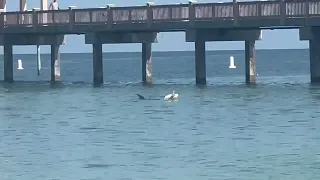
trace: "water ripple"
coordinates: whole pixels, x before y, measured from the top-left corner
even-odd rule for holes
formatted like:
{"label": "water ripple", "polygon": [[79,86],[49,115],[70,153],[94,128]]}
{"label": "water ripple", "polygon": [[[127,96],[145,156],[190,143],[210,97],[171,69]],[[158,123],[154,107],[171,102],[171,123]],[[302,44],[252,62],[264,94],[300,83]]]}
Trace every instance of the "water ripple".
{"label": "water ripple", "polygon": [[[2,179],[32,179],[36,180],[49,179],[185,179],[219,179],[223,180],[238,179],[242,180],[255,179],[319,179],[320,155],[320,124],[317,118],[320,112],[319,88],[303,84],[264,83],[250,88],[244,85],[214,85],[201,88],[191,85],[156,85],[152,87],[144,87],[140,85],[108,86],[94,88],[86,84],[61,85],[61,87],[52,88],[48,85],[18,84],[11,86],[9,92],[0,92],[0,172]],[[174,88],[182,96],[178,102],[163,102],[162,97]],[[160,99],[151,101],[141,101],[137,99],[136,92]]]}

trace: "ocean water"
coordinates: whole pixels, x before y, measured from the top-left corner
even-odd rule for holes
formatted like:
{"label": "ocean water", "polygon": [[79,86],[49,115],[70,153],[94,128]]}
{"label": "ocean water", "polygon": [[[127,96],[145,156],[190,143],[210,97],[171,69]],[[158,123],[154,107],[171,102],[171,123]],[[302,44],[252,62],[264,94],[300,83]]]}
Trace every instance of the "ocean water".
{"label": "ocean water", "polygon": [[[141,84],[141,53],[104,53],[104,85],[100,87],[92,87],[92,54],[62,54],[62,84],[52,85],[48,82],[50,76],[49,55],[43,55],[43,68],[40,76],[36,76],[36,55],[14,55],[15,67],[14,78],[16,82],[12,84],[0,83],[0,180],[68,180],[72,179],[99,180],[111,179],[118,180],[182,179],[191,180],[320,180],[320,87],[310,84],[308,50],[257,50],[257,85],[251,86],[244,85],[244,51],[207,51],[207,86],[196,86],[194,76],[194,52],[153,52],[153,86],[145,86]],[[174,102],[166,102],[161,99],[173,90],[179,93],[180,99]],[[233,54],[237,69],[228,69],[229,58]],[[17,71],[17,59],[23,59],[24,70]],[[136,92],[147,97],[161,100],[138,100]],[[3,78],[3,61],[0,61],[0,78]]]}

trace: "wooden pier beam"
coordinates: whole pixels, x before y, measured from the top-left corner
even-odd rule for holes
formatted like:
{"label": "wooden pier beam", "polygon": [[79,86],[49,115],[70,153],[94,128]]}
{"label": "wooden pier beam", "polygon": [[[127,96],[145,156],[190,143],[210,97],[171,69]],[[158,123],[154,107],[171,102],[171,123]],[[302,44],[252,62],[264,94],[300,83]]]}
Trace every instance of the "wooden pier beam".
{"label": "wooden pier beam", "polygon": [[102,44],[97,42],[92,44],[93,50],[93,84],[95,85],[99,85],[103,84],[103,59]]}
{"label": "wooden pier beam", "polygon": [[205,45],[205,41],[201,40],[196,40],[195,43],[195,66],[196,80],[196,84],[206,84],[206,59],[205,55],[206,55]]}
{"label": "wooden pier beam", "polygon": [[151,84],[152,82],[152,43],[142,43],[142,82],[145,84]]}
{"label": "wooden pier beam", "polygon": [[60,77],[60,45],[51,45],[51,82],[57,82],[61,80]]}
{"label": "wooden pier beam", "polygon": [[256,82],[256,68],[255,45],[255,41],[245,41],[245,70],[246,84],[255,84]]}
{"label": "wooden pier beam", "polygon": [[6,45],[5,43],[4,48],[4,81],[7,82],[13,82],[13,46],[11,45]]}

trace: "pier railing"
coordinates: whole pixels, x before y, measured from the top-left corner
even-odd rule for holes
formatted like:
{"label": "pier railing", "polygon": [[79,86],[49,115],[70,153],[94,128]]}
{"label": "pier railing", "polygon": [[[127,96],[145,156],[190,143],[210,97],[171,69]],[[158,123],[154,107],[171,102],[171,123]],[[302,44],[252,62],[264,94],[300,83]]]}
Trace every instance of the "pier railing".
{"label": "pier railing", "polygon": [[23,26],[35,27],[42,26],[61,26],[86,25],[103,24],[111,26],[115,24],[126,23],[142,23],[150,25],[161,22],[188,22],[192,24],[197,21],[211,21],[232,20],[236,26],[240,20],[244,20],[277,19],[282,22],[289,18],[303,18],[307,19],[315,17],[320,17],[320,0],[276,0],[272,1],[261,1],[239,2],[213,3],[196,3],[190,2],[186,4],[154,5],[148,3],[146,6],[120,7],[107,6],[102,8],[77,9],[74,7],[68,7],[70,9],[41,11],[36,9],[32,11],[4,12],[0,13],[0,27]]}

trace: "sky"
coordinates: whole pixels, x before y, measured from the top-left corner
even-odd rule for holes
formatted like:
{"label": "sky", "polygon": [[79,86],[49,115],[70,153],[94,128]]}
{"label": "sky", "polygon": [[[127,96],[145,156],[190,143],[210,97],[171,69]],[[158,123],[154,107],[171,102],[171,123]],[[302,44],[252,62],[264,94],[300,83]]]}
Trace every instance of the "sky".
{"label": "sky", "polygon": [[[308,48],[308,41],[299,41],[299,31],[295,29],[286,30],[263,30],[263,39],[256,42],[256,49],[303,49]],[[194,43],[188,42],[190,43],[185,42],[185,36],[184,32],[171,32],[167,33],[162,33],[158,34],[158,43],[153,43],[153,51],[194,51]],[[149,1],[141,0],[90,0],[92,1],[84,0],[58,0],[60,8],[64,9],[70,6],[75,6],[78,8],[86,8],[103,7],[109,4],[114,4],[117,6],[126,6],[143,5]],[[84,39],[84,35],[68,35],[66,38],[66,45],[61,47],[61,52],[66,53],[83,53],[92,52],[92,45],[86,45]],[[209,42],[205,44],[207,50],[244,50],[244,42]],[[141,51],[141,44],[113,44],[111,45],[103,45],[103,52],[137,52]],[[36,46],[14,46],[14,54],[36,54]],[[19,11],[19,0],[7,0],[7,11]],[[188,0],[149,0],[157,4],[167,4],[184,3]],[[38,8],[40,7],[40,0],[27,0],[27,9]],[[198,3],[211,2],[229,2],[232,0],[198,0]],[[41,52],[46,53],[50,52],[49,46],[41,46]],[[48,0],[48,4],[52,1]],[[171,42],[174,38],[174,43]]]}

